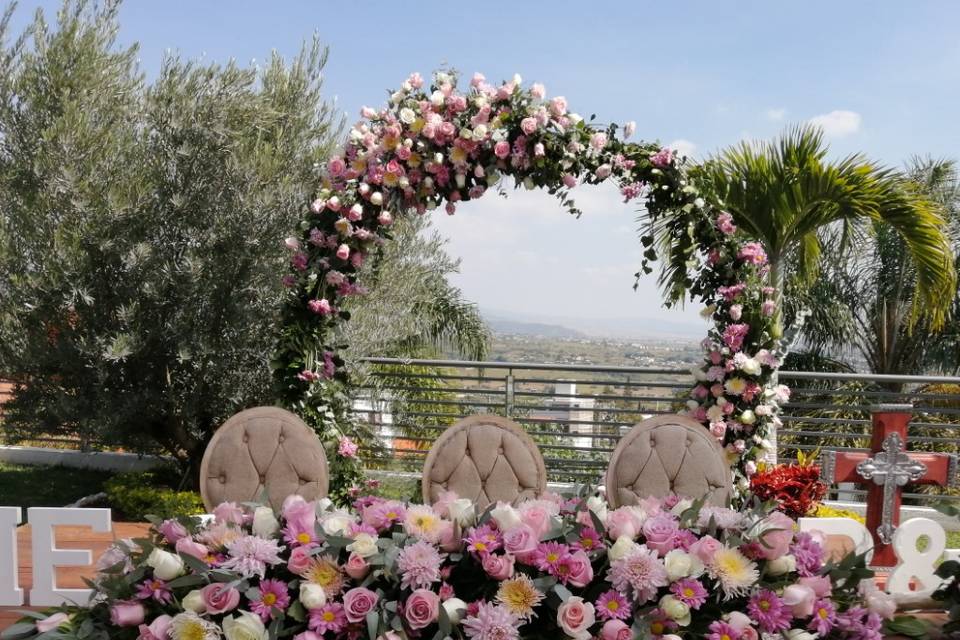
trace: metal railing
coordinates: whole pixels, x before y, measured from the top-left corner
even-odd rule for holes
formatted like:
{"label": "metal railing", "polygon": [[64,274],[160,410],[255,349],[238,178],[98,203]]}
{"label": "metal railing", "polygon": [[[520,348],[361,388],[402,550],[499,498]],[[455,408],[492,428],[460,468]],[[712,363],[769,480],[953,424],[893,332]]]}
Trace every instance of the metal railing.
{"label": "metal railing", "polygon": [[[478,413],[493,413],[509,417],[524,427],[541,448],[551,482],[598,483],[620,436],[645,417],[681,411],[689,395],[692,374],[684,369],[443,360],[406,360],[386,358],[367,358],[368,374],[355,390],[355,418],[371,427],[378,444],[368,449],[365,460],[368,468],[418,474],[431,444],[444,429],[458,419]],[[798,451],[868,448],[871,425],[870,405],[912,403],[915,410],[908,437],[908,449],[960,453],[960,377],[932,376],[902,376],[781,371],[780,380],[792,388],[792,395],[781,416],[784,424],[778,435],[780,459],[794,458]],[[930,493],[905,493],[906,503],[928,501]],[[843,498],[865,494],[863,487],[843,487]]]}

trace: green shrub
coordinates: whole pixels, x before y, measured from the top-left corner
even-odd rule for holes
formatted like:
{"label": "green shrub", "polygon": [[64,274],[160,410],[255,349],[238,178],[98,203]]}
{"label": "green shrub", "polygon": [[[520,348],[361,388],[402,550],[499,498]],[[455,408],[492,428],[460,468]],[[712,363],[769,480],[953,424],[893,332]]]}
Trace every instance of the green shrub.
{"label": "green shrub", "polygon": [[205,513],[205,508],[199,493],[190,491],[179,491],[167,485],[168,475],[160,470],[142,473],[130,473],[117,475],[103,484],[110,506],[124,518],[133,521],[145,521],[148,514],[164,519],[195,515]]}

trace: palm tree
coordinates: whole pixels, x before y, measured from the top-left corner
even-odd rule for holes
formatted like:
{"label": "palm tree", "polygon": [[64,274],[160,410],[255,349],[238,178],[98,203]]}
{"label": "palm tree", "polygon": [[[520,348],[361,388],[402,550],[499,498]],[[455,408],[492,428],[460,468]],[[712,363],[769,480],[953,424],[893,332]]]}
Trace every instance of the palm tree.
{"label": "palm tree", "polygon": [[[821,253],[820,231],[829,226],[838,226],[843,244],[847,244],[860,221],[884,222],[901,243],[915,267],[916,294],[910,315],[914,320],[922,313],[935,328],[944,325],[956,285],[954,259],[938,205],[918,192],[898,173],[881,167],[858,154],[830,162],[821,129],[808,126],[793,128],[776,141],[761,143],[743,142],[691,169],[691,177],[710,204],[731,214],[736,225],[764,246],[770,261],[770,282],[782,296],[786,265],[792,260],[797,270],[792,275],[801,284],[810,284],[818,272]],[[782,331],[782,318],[777,319]]]}
{"label": "palm tree", "polygon": [[[939,329],[929,318],[914,319],[913,312],[917,305],[917,269],[902,237],[883,222],[873,222],[855,245],[855,250],[842,250],[833,242],[828,245],[826,265],[806,301],[810,308],[819,311],[828,306],[834,311],[829,322],[804,326],[803,336],[805,345],[813,355],[844,353],[861,358],[874,373],[897,374],[914,374],[931,372],[956,373],[960,364],[960,327],[957,320],[960,309],[960,295],[955,288],[943,301],[950,305],[949,321]],[[946,222],[946,232],[953,247],[960,247],[960,181],[954,161],[915,158],[908,165],[905,174],[918,190],[939,207]]]}

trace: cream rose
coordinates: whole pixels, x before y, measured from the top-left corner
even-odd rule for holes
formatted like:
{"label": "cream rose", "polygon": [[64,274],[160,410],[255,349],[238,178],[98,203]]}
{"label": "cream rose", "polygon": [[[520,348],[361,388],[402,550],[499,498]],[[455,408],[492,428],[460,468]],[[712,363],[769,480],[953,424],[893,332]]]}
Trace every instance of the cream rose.
{"label": "cream rose", "polygon": [[319,585],[308,582],[301,582],[299,592],[299,599],[302,605],[308,610],[321,608],[326,604],[327,600],[324,589]]}
{"label": "cream rose", "polygon": [[454,625],[458,624],[461,620],[463,615],[466,611],[467,605],[463,600],[454,597],[443,601],[441,605],[450,621]]}
{"label": "cream rose", "polygon": [[206,612],[206,607],[201,590],[191,590],[181,601],[181,605],[184,610],[193,612],[199,614]]}
{"label": "cream rose", "polygon": [[405,107],[400,110],[399,115],[399,119],[404,123],[409,125],[413,123],[416,119],[416,114],[412,108]]}
{"label": "cream rose", "polygon": [[325,518],[322,522],[322,528],[325,534],[329,536],[343,536],[354,521],[348,514],[340,512],[335,512]]}
{"label": "cream rose", "polygon": [[362,557],[366,558],[378,553],[377,540],[375,537],[367,533],[358,533],[351,544],[347,545],[346,549]]}
{"label": "cream rose", "polygon": [[519,513],[514,507],[507,503],[499,502],[495,508],[491,512],[491,517],[497,524],[501,531],[506,532],[521,524],[522,520]]}
{"label": "cream rose", "polygon": [[226,640],[267,640],[268,634],[265,625],[259,616],[247,611],[241,611],[234,617],[228,617],[224,619],[222,624],[224,633]]}
{"label": "cream rose", "polygon": [[262,538],[271,538],[279,530],[280,526],[278,521],[271,507],[261,506],[255,509],[253,517],[252,529],[254,534]]}
{"label": "cream rose", "polygon": [[145,563],[154,570],[154,576],[162,580],[169,581],[185,573],[183,560],[179,556],[163,550],[159,548],[155,548],[150,554]]}
{"label": "cream rose", "polygon": [[698,558],[682,550],[675,549],[668,552],[664,558],[664,563],[668,576],[671,581],[676,581],[682,578],[690,576],[696,576],[703,572],[703,564]]}
{"label": "cream rose", "polygon": [[672,595],[666,595],[661,598],[659,602],[659,608],[663,611],[665,615],[673,620],[682,626],[688,625],[691,620],[691,615],[689,606]]}
{"label": "cream rose", "polygon": [[476,517],[474,502],[465,498],[459,498],[451,502],[448,507],[449,517],[456,522],[462,527],[470,526],[474,521]]}
{"label": "cream rose", "polygon": [[638,545],[628,536],[620,536],[610,548],[608,552],[608,556],[611,561],[622,559],[624,557]]}
{"label": "cream rose", "polygon": [[779,557],[772,560],[767,563],[767,574],[771,576],[780,576],[791,572],[796,569],[796,561],[794,556],[787,554]]}

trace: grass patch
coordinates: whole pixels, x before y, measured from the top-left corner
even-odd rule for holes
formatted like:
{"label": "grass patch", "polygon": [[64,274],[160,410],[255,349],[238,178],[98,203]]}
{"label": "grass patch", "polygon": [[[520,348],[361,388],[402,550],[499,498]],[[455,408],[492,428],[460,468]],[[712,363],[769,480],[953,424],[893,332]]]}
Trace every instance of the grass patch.
{"label": "grass patch", "polygon": [[44,506],[51,507],[61,507],[74,502],[82,497],[102,491],[104,482],[114,475],[108,471],[69,468],[58,466],[29,466],[0,463],[0,506],[19,506],[23,508]]}

